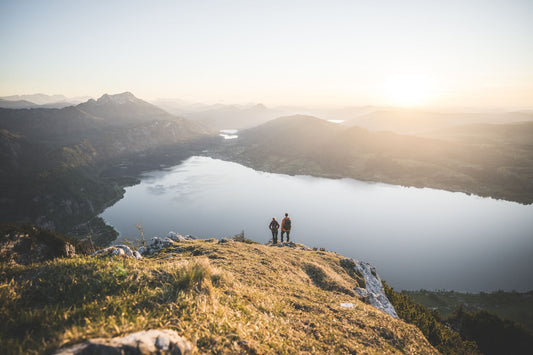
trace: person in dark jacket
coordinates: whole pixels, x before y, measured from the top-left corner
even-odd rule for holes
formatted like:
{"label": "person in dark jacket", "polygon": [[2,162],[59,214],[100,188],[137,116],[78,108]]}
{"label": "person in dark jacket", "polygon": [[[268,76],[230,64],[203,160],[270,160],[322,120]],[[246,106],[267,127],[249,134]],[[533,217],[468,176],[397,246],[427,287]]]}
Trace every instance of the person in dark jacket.
{"label": "person in dark jacket", "polygon": [[277,244],[278,230],[280,225],[279,224],[274,217],[273,217],[271,222],[269,226],[270,231],[271,229],[272,234],[273,244]]}
{"label": "person in dark jacket", "polygon": [[285,213],[285,217],[282,221],[281,226],[281,241],[283,244],[283,236],[285,232],[287,237],[287,242],[290,242],[289,237],[292,226],[292,224],[291,220],[288,216],[288,213]]}

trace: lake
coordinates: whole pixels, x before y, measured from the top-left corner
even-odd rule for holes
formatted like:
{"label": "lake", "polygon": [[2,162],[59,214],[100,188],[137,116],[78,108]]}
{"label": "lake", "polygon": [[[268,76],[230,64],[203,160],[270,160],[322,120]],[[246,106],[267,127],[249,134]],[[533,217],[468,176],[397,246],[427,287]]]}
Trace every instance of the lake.
{"label": "lake", "polygon": [[259,172],[235,163],[204,157],[195,156],[172,168],[147,173],[142,176],[141,183],[127,188],[124,198],[104,211],[101,217],[119,232],[120,238],[139,239],[140,234],[135,225],[141,223],[146,237],[165,236],[170,230],[185,235],[220,238],[232,236],[244,230],[246,238],[265,244],[271,237],[268,225],[274,216],[279,222],[287,211],[293,222],[291,240],[311,247],[324,248],[352,258],[367,261],[376,266],[380,276],[396,289],[444,289],[471,292],[501,290],[533,290],[533,206],[426,188],[412,188],[346,179],[330,179]]}

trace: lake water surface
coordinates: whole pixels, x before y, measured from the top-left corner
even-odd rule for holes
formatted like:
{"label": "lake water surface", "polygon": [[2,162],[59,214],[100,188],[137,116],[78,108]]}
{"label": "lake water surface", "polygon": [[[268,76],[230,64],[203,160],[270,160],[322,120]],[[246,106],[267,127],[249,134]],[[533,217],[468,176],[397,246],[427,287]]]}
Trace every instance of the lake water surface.
{"label": "lake water surface", "polygon": [[140,184],[127,188],[124,198],[104,211],[101,216],[120,233],[120,238],[140,239],[136,224],[141,223],[146,237],[164,236],[171,230],[184,235],[218,238],[232,236],[244,230],[247,238],[266,244],[271,237],[268,226],[273,216],[280,221],[286,211],[294,222],[290,240],[312,247],[322,247],[348,257],[370,262],[376,267],[382,278],[397,289],[447,289],[476,292],[502,289],[524,291],[533,289],[533,206],[431,189],[411,188],[346,179],[335,180],[305,176],[292,176],[260,172],[235,163],[204,157],[192,157],[181,164],[167,170],[150,172],[144,175]]}

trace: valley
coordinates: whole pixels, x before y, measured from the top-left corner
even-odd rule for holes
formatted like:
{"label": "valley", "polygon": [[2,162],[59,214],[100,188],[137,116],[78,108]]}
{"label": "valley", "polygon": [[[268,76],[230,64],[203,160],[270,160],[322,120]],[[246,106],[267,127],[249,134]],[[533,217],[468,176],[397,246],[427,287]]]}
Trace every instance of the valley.
{"label": "valley", "polygon": [[[117,233],[96,216],[122,198],[125,187],[139,182],[139,173],[173,166],[194,155],[201,155],[233,161],[260,171],[331,178],[351,178],[403,186],[424,187],[465,193],[528,204],[533,203],[533,124],[528,113],[501,116],[499,121],[492,115],[479,115],[467,119],[470,125],[458,125],[460,114],[448,119],[433,115],[427,118],[425,133],[417,135],[395,132],[394,116],[402,123],[409,113],[399,110],[397,115],[375,116],[374,128],[389,129],[378,131],[352,126],[355,121],[346,120],[342,125],[311,116],[299,115],[274,118],[276,114],[289,113],[290,109],[272,109],[259,105],[246,108],[222,106],[202,107],[197,116],[185,110],[190,117],[175,116],[127,92],[115,95],[104,95],[98,99],[62,108],[0,109],[0,180],[4,188],[0,202],[0,220],[6,222],[31,223],[78,237],[91,235],[103,245],[116,238]],[[371,128],[370,117],[380,112],[379,108],[367,107],[349,111],[321,111],[328,119],[335,113],[345,118],[358,114],[358,123]],[[239,131],[237,139],[225,140],[216,135],[221,128],[232,128],[232,123],[245,130]],[[410,120],[420,127],[424,114],[418,112]],[[512,117],[526,121],[494,124]]]}

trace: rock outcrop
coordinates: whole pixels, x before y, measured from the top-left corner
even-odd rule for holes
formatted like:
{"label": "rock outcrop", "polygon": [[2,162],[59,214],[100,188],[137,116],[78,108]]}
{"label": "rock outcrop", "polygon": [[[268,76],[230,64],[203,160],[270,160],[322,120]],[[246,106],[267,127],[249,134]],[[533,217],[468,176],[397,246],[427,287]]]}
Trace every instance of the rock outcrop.
{"label": "rock outcrop", "polygon": [[156,252],[164,248],[172,246],[177,242],[188,240],[194,240],[195,238],[191,236],[183,236],[172,231],[170,231],[167,236],[162,238],[158,237],[151,238],[143,247],[139,248],[138,252],[142,255],[151,255]]}
{"label": "rock outcrop", "polygon": [[174,246],[177,242],[189,240],[193,240],[196,238],[189,236],[183,236],[172,231],[170,231],[167,236],[162,238],[158,237],[154,237],[147,241],[144,246],[140,247],[137,251],[133,250],[129,247],[123,244],[114,245],[97,251],[91,255],[93,256],[118,256],[134,258],[138,260],[142,260],[142,255],[151,255],[164,248]]}
{"label": "rock outcrop", "polygon": [[178,335],[176,331],[162,329],[164,330],[152,330],[136,332],[125,336],[108,339],[99,338],[89,340],[84,343],[61,349],[55,352],[54,355],[83,355],[87,354],[98,355],[110,355],[121,354],[136,355],[157,354],[184,355],[192,353],[192,344],[184,338]]}
{"label": "rock outcrop", "polygon": [[346,268],[350,268],[359,273],[364,277],[365,281],[364,287],[355,287],[354,290],[365,302],[396,318],[399,318],[393,306],[390,302],[386,295],[380,278],[374,266],[366,262],[346,258],[346,259],[341,260],[341,265]]}
{"label": "rock outcrop", "polygon": [[356,261],[356,269],[363,274],[366,284],[366,288],[361,288],[359,287],[355,288],[356,293],[371,305],[396,318],[399,318],[393,306],[390,302],[385,293],[382,282],[374,266],[366,262],[360,261]]}
{"label": "rock outcrop", "polygon": [[141,255],[138,251],[132,251],[130,247],[122,244],[115,245],[104,249],[99,250],[92,254],[92,256],[118,256],[134,258],[139,260],[143,259]]}

